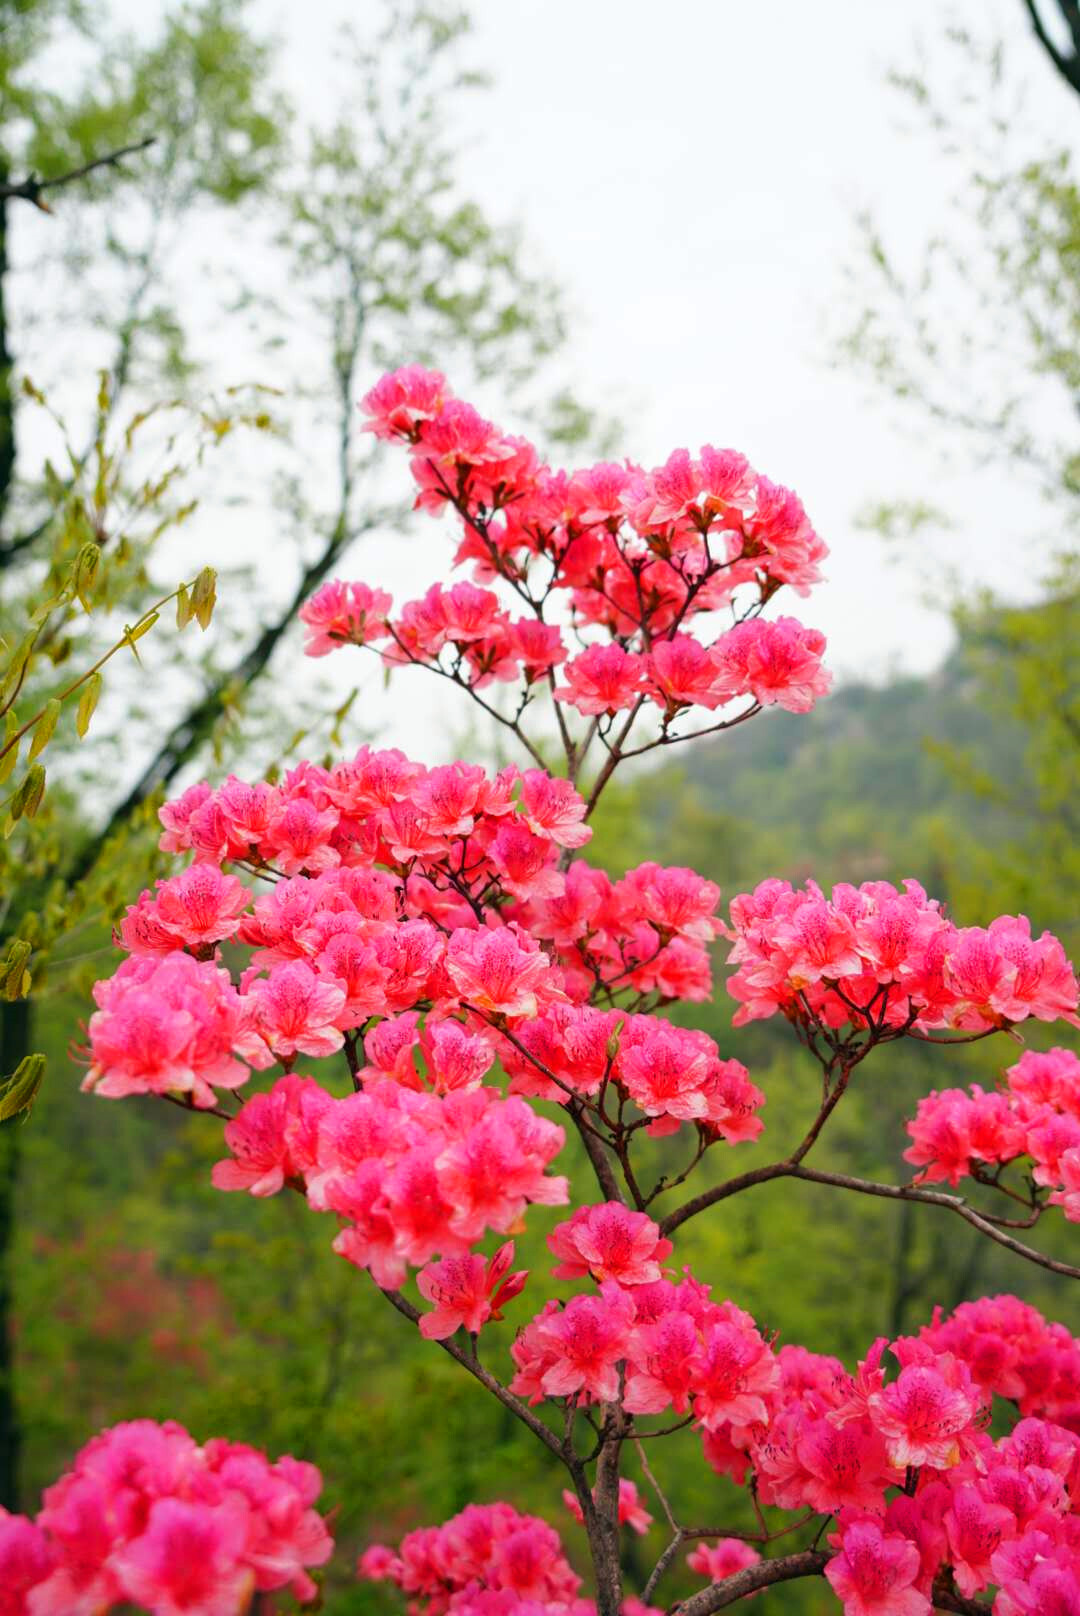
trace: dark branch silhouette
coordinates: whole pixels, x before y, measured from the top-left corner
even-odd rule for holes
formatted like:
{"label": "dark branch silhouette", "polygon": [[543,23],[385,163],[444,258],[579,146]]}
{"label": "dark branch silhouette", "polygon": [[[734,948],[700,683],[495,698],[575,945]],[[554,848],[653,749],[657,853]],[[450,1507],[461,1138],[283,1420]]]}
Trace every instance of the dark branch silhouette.
{"label": "dark branch silhouette", "polygon": [[1080,95],[1080,4],[1075,0],[1056,0],[1057,10],[1067,27],[1071,41],[1072,50],[1064,50],[1056,44],[1046,27],[1040,8],[1039,0],[1022,0],[1036,37],[1058,72],[1076,93]]}
{"label": "dark branch silhouette", "polygon": [[141,140],[113,150],[61,175],[45,178],[32,174],[20,181],[0,180],[0,201],[16,199],[25,200],[45,212],[53,211],[43,197],[43,193],[71,184],[104,167],[119,168],[124,159],[143,151],[155,143],[159,137],[152,135]]}

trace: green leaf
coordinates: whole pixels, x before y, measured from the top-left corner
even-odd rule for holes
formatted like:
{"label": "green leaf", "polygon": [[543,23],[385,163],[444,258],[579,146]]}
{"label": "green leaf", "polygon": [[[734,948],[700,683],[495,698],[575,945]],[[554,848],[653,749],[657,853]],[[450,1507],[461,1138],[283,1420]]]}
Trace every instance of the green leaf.
{"label": "green leaf", "polygon": [[182,630],[191,620],[194,613],[187,586],[182,584],[177,593],[176,618],[177,628]]}
{"label": "green leaf", "polygon": [[209,625],[216,602],[216,587],[217,575],[212,567],[207,566],[200,573],[194,582],[191,593],[191,603],[193,614],[204,632]]}
{"label": "green leaf", "polygon": [[101,549],[95,542],[87,541],[82,547],[76,560],[73,575],[73,584],[74,590],[87,614],[92,610],[95,585],[102,557]]}
{"label": "green leaf", "polygon": [[0,1084],[0,1122],[6,1122],[21,1114],[28,1120],[44,1079],[46,1064],[45,1056],[39,1052],[23,1057],[12,1076]]}
{"label": "green leaf", "polygon": [[88,679],[81,693],[76,714],[76,730],[80,739],[85,737],[100,696],[103,681],[100,671],[96,671]]}
{"label": "green leaf", "polygon": [[129,646],[137,662],[141,662],[134,643],[142,638],[152,629],[159,619],[160,613],[154,611],[134,626],[125,625],[123,643]]}
{"label": "green leaf", "polygon": [[[4,751],[0,757],[0,784],[4,783],[11,775],[15,768],[19,757],[19,743],[11,745],[9,750]],[[5,719],[5,743],[11,742],[19,727],[15,711],[10,708]]]}
{"label": "green leaf", "polygon": [[0,996],[9,1003],[26,997],[30,991],[31,979],[28,967],[32,952],[30,943],[22,938],[12,940],[0,969]]}
{"label": "green leaf", "polygon": [[16,821],[21,817],[32,818],[36,815],[44,794],[46,775],[44,767],[40,764],[34,764],[29,769],[17,788],[11,803],[11,815]]}
{"label": "green leaf", "polygon": [[61,710],[61,701],[57,698],[52,698],[46,705],[40,718],[34,728],[27,761],[33,762],[48,743],[54,733]]}

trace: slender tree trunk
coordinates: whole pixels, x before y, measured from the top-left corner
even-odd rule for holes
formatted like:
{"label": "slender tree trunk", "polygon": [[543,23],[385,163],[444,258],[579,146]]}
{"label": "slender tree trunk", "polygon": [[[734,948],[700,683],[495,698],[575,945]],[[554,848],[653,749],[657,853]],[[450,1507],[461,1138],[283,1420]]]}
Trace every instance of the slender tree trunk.
{"label": "slender tree trunk", "polygon": [[[0,194],[0,524],[4,517],[14,475],[15,456],[14,405],[12,390],[13,361],[8,346],[5,292],[9,265],[7,251],[8,200]],[[10,177],[6,161],[0,153],[0,183],[7,182]]]}
{"label": "slender tree trunk", "polygon": [[[18,1469],[21,1434],[15,1396],[12,1327],[12,1252],[15,1222],[15,1198],[19,1164],[21,1122],[16,1120],[0,1126],[0,1506],[15,1512],[18,1506]],[[15,458],[14,398],[12,388],[13,361],[9,346],[6,308],[8,200],[0,196],[0,522],[6,511],[14,478]],[[8,1076],[30,1051],[31,1023],[30,1006],[26,1001],[0,1002],[0,1077]],[[10,178],[7,160],[0,152],[0,182]]]}
{"label": "slender tree trunk", "polygon": [[[0,1505],[13,1512],[18,1509],[18,1473],[22,1436],[14,1372],[13,1307],[13,1250],[16,1227],[16,1197],[21,1148],[22,1120],[17,1118],[0,1125]],[[27,1000],[0,1003],[0,1074],[8,1075],[31,1050],[31,1006]]]}

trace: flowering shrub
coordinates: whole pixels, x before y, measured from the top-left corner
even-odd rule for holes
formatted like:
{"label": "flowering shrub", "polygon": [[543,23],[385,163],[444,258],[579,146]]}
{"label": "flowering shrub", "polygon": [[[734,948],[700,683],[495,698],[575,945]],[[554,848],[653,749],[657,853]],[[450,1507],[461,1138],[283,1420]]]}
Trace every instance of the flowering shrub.
{"label": "flowering shrub", "polygon": [[[964,1306],[910,1338],[871,1343],[858,1370],[775,1339],[678,1261],[673,1236],[706,1208],[777,1177],[934,1206],[1052,1272],[1080,1275],[1018,1238],[1054,1206],[1080,1221],[1080,1062],[1064,1050],[1022,1056],[995,1092],[948,1090],[923,1101],[910,1125],[915,1181],[885,1185],[814,1169],[809,1157],[866,1058],[898,1038],[961,1045],[1034,1019],[1077,1023],[1077,980],[1058,942],[1017,916],[959,928],[914,880],[799,890],[773,879],[721,909],[718,888],[691,870],[644,863],[615,881],[585,858],[591,818],[614,771],[624,759],[749,720],[771,704],[803,713],[829,688],[820,633],[761,612],[785,585],[805,595],[826,552],[797,499],[729,450],[678,451],[657,471],[607,463],[568,475],[452,397],[442,376],[412,366],[383,379],[364,401],[370,429],[405,449],[423,510],[454,514],[466,578],[403,604],[361,582],[327,582],[301,610],[314,657],[349,645],[456,683],[516,737],[526,766],[421,765],[396,750],[363,749],[329,768],[303,762],[278,782],[199,783],[162,809],[162,847],[190,861],[131,906],[117,936],[129,958],[96,991],[85,1086],[105,1096],[156,1094],[225,1120],[217,1188],[262,1197],[289,1190],[334,1220],[333,1247],[535,1435],[568,1474],[567,1504],[589,1537],[594,1598],[584,1598],[554,1528],[503,1503],[483,1504],[361,1557],[360,1575],[395,1582],[427,1616],[534,1616],[535,1612],[643,1616],[679,1553],[707,1585],[682,1605],[683,1616],[705,1616],[775,1582],[824,1576],[847,1616],[921,1616],[932,1609],[980,1611],[1053,1616],[1080,1609],[1080,1342],[1010,1296]],[[660,1012],[712,994],[711,944],[726,938],[736,1025],[781,1013],[821,1069],[821,1105],[800,1145],[778,1161],[724,1178],[676,1205],[672,1196],[708,1151],[757,1139],[766,1097],[740,1062]],[[692,1424],[707,1466],[750,1492],[758,1529],[688,1528],[675,1521],[644,1443]],[[537,1308],[509,1241],[533,1206],[571,1206],[548,1234],[553,1274],[574,1290]],[[642,1589],[622,1588],[620,1527],[647,1534],[654,1518],[621,1466],[633,1452],[671,1533]],[[185,1609],[156,1547],[117,1552],[154,1610]],[[568,1128],[580,1135],[596,1188],[574,1197],[557,1166]],[[509,1309],[519,1329],[500,1373],[479,1357],[485,1326]],[[649,1168],[649,1139],[685,1135],[688,1165],[670,1180]],[[240,1607],[243,1558],[220,1576],[220,1610]],[[351,1081],[343,1098],[307,1069],[330,1057]],[[968,1177],[986,1188],[981,1202],[933,1186]],[[281,1073],[237,1106],[233,1093],[275,1066]],[[1004,1435],[990,1434],[995,1402],[1019,1416]],[[536,1099],[558,1106],[561,1124],[537,1112]]]}
{"label": "flowering shrub", "polygon": [[0,1512],[0,1612],[7,1616],[75,1616],[137,1605],[158,1616],[235,1616],[257,1591],[286,1590],[306,1602],[318,1592],[308,1570],[325,1564],[332,1552],[332,1540],[314,1505],[323,1484],[315,1466],[286,1457],[273,1463],[251,1447],[215,1439],[201,1447],[178,1424],[140,1420],[106,1429],[77,1454],[73,1468],[47,1489],[36,1520]]}

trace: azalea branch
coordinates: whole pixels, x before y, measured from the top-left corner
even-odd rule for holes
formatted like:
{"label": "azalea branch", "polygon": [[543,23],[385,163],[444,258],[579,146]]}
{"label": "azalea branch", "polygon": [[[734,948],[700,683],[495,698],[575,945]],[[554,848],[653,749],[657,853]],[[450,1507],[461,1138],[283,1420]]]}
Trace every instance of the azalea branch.
{"label": "azalea branch", "polygon": [[[823,1551],[810,1549],[785,1556],[761,1561],[711,1585],[672,1607],[670,1616],[708,1616],[759,1590],[784,1582],[823,1574],[831,1556]],[[932,1594],[934,1609],[962,1616],[987,1616],[989,1608],[985,1603],[965,1597],[950,1589],[935,1585]]]}
{"label": "azalea branch", "polygon": [[181,1108],[188,1113],[200,1116],[213,1116],[228,1122],[234,1121],[234,1114],[216,1106],[206,1107],[197,1107],[191,1102],[190,1097],[185,1098],[171,1093],[163,1093],[158,1097]]}
{"label": "azalea branch", "polygon": [[645,1451],[639,1438],[635,1437],[635,1445],[643,1472],[660,1503],[673,1535],[671,1540],[659,1557],[646,1583],[641,1595],[643,1603],[648,1604],[658,1584],[685,1540],[685,1534],[676,1519],[670,1504],[651,1468]]}
{"label": "azalea branch", "polygon": [[896,1186],[860,1179],[846,1175],[820,1172],[802,1167],[795,1167],[788,1175],[812,1182],[874,1196],[940,1206],[955,1213],[996,1243],[1042,1268],[1067,1278],[1080,1279],[1080,1268],[1059,1261],[1016,1239],[996,1222],[970,1205],[963,1197],[914,1185]]}
{"label": "azalea branch", "polygon": [[575,1101],[566,1107],[577,1128],[603,1193],[608,1201],[624,1201],[606,1151],[607,1142],[587,1123],[580,1101]]}
{"label": "azalea branch", "polygon": [[893,1185],[842,1174],[817,1171],[801,1165],[798,1160],[788,1159],[737,1176],[698,1195],[670,1214],[660,1225],[665,1236],[712,1205],[759,1184],[782,1178],[791,1178],[881,1198],[938,1206],[954,1213],[1004,1248],[1049,1271],[1068,1278],[1080,1279],[1080,1268],[1059,1261],[1023,1243],[1007,1232],[1008,1225],[974,1208],[961,1196],[916,1185]]}
{"label": "azalea branch", "polygon": [[660,747],[679,744],[729,730],[758,715],[763,709],[756,700],[749,708],[731,718],[691,732],[687,734],[675,734],[665,733],[652,741],[635,748],[620,752],[618,761],[622,761],[645,754]]}
{"label": "azalea branch", "polygon": [[628,737],[646,699],[642,694],[636,701],[620,731],[613,745],[608,748],[609,754],[598,775],[588,799],[584,817],[586,821],[590,818],[608,782],[623,757],[621,749]]}
{"label": "azalea branch", "polygon": [[830,1556],[818,1550],[805,1550],[787,1556],[761,1561],[711,1585],[672,1607],[671,1616],[708,1616],[761,1589],[783,1582],[822,1574]]}
{"label": "azalea branch", "polygon": [[523,705],[513,719],[509,718],[481,696],[473,685],[461,677],[459,671],[442,667],[437,661],[423,661],[412,656],[393,628],[388,625],[389,634],[407,661],[407,665],[433,673],[446,680],[465,692],[486,714],[512,733],[539,769],[545,768],[544,758],[522,728],[520,719],[524,710]]}
{"label": "azalea branch", "polygon": [[[438,1346],[477,1380],[510,1412],[522,1423],[557,1457],[574,1473],[581,1465],[581,1461],[568,1450],[564,1442],[515,1395],[481,1364],[478,1358],[465,1352],[451,1339],[437,1341]],[[377,1287],[395,1309],[414,1325],[418,1325],[422,1315],[399,1291]]]}

